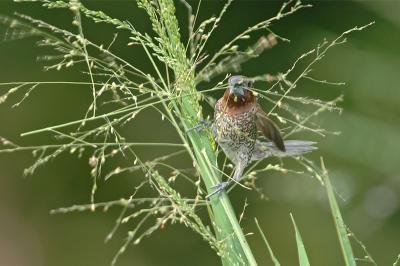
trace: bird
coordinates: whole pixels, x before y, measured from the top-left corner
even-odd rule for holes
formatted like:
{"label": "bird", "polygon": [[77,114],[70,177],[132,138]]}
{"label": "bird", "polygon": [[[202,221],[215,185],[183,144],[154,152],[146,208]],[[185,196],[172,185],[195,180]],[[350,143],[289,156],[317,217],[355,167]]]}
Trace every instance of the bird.
{"label": "bird", "polygon": [[253,82],[248,78],[241,75],[233,75],[228,80],[228,86],[223,95],[215,104],[214,117],[211,128],[215,140],[228,158],[235,165],[233,177],[212,187],[215,190],[206,196],[207,199],[214,195],[223,191],[233,182],[239,182],[245,169],[251,162],[261,160],[273,156],[277,157],[296,156],[313,151],[315,142],[310,141],[292,140],[286,140],[284,141],[279,127],[271,120],[258,103],[256,95],[252,92]]}

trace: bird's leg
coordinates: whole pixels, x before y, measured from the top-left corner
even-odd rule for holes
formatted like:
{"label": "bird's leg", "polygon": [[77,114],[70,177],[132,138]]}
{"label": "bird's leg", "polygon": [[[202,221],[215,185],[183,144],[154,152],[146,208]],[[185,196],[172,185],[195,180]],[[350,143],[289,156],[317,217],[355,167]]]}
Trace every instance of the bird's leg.
{"label": "bird's leg", "polygon": [[199,132],[200,131],[211,126],[212,125],[212,121],[208,120],[201,120],[200,123],[191,128],[187,129],[186,132],[188,133],[194,130],[195,131]]}
{"label": "bird's leg", "polygon": [[206,196],[206,200],[207,199],[216,194],[218,194],[224,191],[231,183],[235,182],[239,182],[243,173],[246,163],[240,162],[236,165],[235,170],[235,171],[232,179],[231,177],[228,181],[222,182],[221,182],[211,188],[215,189],[214,191]]}

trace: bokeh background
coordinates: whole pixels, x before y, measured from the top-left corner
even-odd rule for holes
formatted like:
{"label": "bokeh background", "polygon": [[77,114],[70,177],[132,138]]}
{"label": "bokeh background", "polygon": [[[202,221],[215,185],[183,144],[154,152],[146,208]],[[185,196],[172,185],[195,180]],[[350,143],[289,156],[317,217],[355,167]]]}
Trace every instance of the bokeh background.
{"label": "bokeh background", "polygon": [[[318,141],[319,150],[308,157],[316,161],[323,155],[332,178],[346,223],[366,246],[379,265],[391,265],[400,252],[400,119],[400,1],[363,1],[311,1],[314,6],[276,23],[273,30],[291,40],[290,44],[282,43],[252,62],[245,64],[241,73],[250,76],[265,73],[274,73],[286,71],[298,56],[314,47],[325,38],[331,39],[347,29],[374,21],[375,25],[362,32],[352,34],[347,44],[334,48],[315,69],[314,76],[331,81],[345,81],[347,86],[340,87],[311,83],[302,83],[298,89],[300,94],[316,96],[327,100],[344,93],[343,115],[324,113],[319,118],[319,124],[333,131],[341,131],[342,135],[322,137],[304,133],[301,137]],[[50,209],[89,202],[91,183],[87,159],[79,159],[67,154],[39,169],[33,176],[23,177],[23,169],[33,161],[29,151],[12,154],[0,154],[0,265],[19,266],[108,265],[122,243],[129,225],[123,226],[109,243],[105,244],[103,240],[114,224],[118,211],[49,215]],[[307,177],[272,173],[258,177],[258,184],[263,188],[268,200],[260,200],[256,193],[237,188],[231,195],[237,214],[241,212],[246,197],[249,204],[242,224],[247,233],[257,231],[252,217],[257,217],[274,251],[283,265],[297,265],[297,258],[294,234],[288,213],[293,213],[303,237],[312,265],[344,265],[324,190],[317,180]],[[12,102],[0,105],[0,135],[19,144],[30,145],[49,142],[49,135],[21,138],[19,134],[29,130],[82,117],[91,99],[90,88],[69,86],[41,86],[18,108],[11,108]],[[190,230],[181,225],[174,225],[158,231],[137,246],[131,246],[119,260],[118,265],[219,265],[218,258],[202,239]],[[0,44],[0,82],[42,80],[86,80],[77,70],[42,72],[43,63],[36,61],[36,56],[47,53],[45,49],[35,47],[33,38],[13,41],[4,40]],[[280,6],[281,1],[235,1],[207,48],[211,52],[248,26],[274,15]],[[103,10],[113,16],[129,20],[142,31],[151,31],[150,25],[143,11],[138,9],[134,1],[85,1],[89,7]],[[19,11],[72,30],[71,15],[68,11],[48,10],[31,3],[18,4],[2,0],[0,4],[0,13],[7,16]],[[133,127],[133,140],[173,138],[171,132],[150,114],[138,118]],[[96,200],[103,201],[129,196],[137,181],[134,176],[125,175],[100,184]],[[84,21],[86,36],[99,42],[109,43],[113,36],[112,28],[102,25],[95,25]],[[148,65],[140,49],[132,49],[122,42],[112,48],[122,57],[146,69]],[[260,265],[272,265],[260,235],[256,233],[248,238]],[[203,1],[200,18],[218,13],[224,1]],[[177,0],[180,21],[186,22],[186,11]],[[360,257],[364,256],[361,249],[354,244],[355,253]],[[6,34],[6,27],[0,26],[2,39]],[[0,95],[6,91],[7,87],[0,87]],[[143,156],[150,156],[151,151],[143,151]]]}

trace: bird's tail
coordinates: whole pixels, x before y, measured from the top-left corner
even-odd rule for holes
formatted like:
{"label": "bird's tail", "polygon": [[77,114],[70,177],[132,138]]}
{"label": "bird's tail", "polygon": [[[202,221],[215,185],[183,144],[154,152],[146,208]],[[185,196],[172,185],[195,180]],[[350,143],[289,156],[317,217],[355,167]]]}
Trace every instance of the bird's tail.
{"label": "bird's tail", "polygon": [[318,149],[313,146],[316,142],[296,140],[290,140],[284,141],[285,151],[280,150],[271,142],[263,142],[257,140],[253,154],[252,160],[258,160],[272,156],[278,157],[293,156],[298,156],[312,151]]}

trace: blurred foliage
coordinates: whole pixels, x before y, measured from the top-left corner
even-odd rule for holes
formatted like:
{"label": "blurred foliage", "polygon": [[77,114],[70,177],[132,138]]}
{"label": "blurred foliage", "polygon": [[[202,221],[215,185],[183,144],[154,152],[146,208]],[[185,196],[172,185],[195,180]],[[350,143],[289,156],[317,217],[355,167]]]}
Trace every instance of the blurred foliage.
{"label": "blurred foliage", "polygon": [[[303,83],[300,92],[303,96],[324,95],[328,100],[339,94],[344,94],[343,115],[325,114],[320,117],[320,124],[333,131],[342,131],[341,135],[316,138],[320,150],[309,157],[316,160],[323,154],[332,179],[346,223],[364,244],[379,265],[391,265],[400,251],[400,213],[399,138],[400,93],[399,89],[400,36],[399,3],[395,1],[313,1],[314,7],[282,20],[273,27],[276,32],[291,40],[291,44],[281,43],[255,60],[245,64],[241,74],[252,76],[266,72],[275,73],[287,70],[295,59],[325,38],[331,38],[356,25],[363,25],[373,20],[377,23],[368,30],[353,36],[346,45],[336,48],[316,68],[315,75],[331,81],[347,82],[345,87],[333,87],[325,84]],[[104,245],[104,239],[112,227],[119,213],[111,209],[108,213],[80,213],[49,215],[50,209],[77,204],[84,204],[89,201],[92,182],[88,177],[90,170],[88,162],[65,154],[27,178],[22,177],[22,169],[31,163],[30,153],[0,155],[0,263],[6,265],[108,265],[125,237],[125,232],[118,232],[112,241]],[[239,215],[246,197],[251,204],[247,208],[242,224],[247,232],[259,232],[254,221],[245,217],[256,217],[276,255],[282,265],[296,265],[298,260],[296,247],[289,212],[295,216],[311,265],[342,265],[340,250],[324,190],[316,180],[287,174],[275,173],[257,179],[269,200],[261,201],[256,193],[237,188],[230,194]],[[21,138],[20,133],[54,123],[80,118],[85,112],[92,93],[83,87],[46,86],[35,92],[18,108],[10,109],[10,105],[0,105],[1,136],[21,144],[46,142],[47,135]],[[117,265],[216,265],[219,259],[200,237],[179,225],[173,225],[158,231],[151,238],[127,250]],[[43,49],[33,45],[33,40],[25,39],[10,42],[6,40],[0,43],[0,82],[40,80],[81,80],[81,75],[77,71],[43,72],[41,63],[36,61],[36,56],[43,54]],[[207,49],[213,51],[250,25],[275,14],[281,3],[277,1],[235,1]],[[90,7],[107,11],[110,15],[134,21],[140,31],[151,31],[145,14],[132,1],[83,1]],[[28,3],[18,4],[3,0],[0,4],[0,13],[9,15],[16,11],[65,27],[72,27],[70,14],[59,10],[50,11]],[[125,134],[138,141],[171,139],[171,129],[149,116],[140,116],[133,127],[125,128]],[[129,196],[132,188],[140,182],[128,174],[110,180],[98,189],[97,200],[112,200],[123,195]],[[86,23],[87,37],[108,44],[113,38],[113,28]],[[262,237],[257,233],[248,238],[260,265],[271,265]],[[150,69],[142,52],[117,41],[114,48],[125,58],[142,63],[144,69]],[[202,19],[216,13],[223,5],[222,1],[206,1],[200,13]],[[186,21],[186,10],[177,2],[180,21]],[[154,150],[140,150],[144,157],[154,155]],[[354,244],[356,256],[363,254],[361,248]],[[146,132],[139,129],[150,124],[154,129]],[[7,29],[0,26],[0,36],[7,36]]]}

